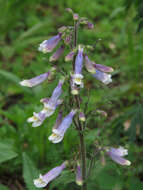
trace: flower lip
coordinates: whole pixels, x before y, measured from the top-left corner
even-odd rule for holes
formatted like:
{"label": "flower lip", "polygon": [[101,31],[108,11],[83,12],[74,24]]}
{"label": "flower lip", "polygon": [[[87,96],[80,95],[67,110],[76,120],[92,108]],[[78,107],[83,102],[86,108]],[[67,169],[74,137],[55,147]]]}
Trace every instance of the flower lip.
{"label": "flower lip", "polygon": [[72,77],[73,83],[78,84],[76,85],[81,85],[82,83],[83,75],[81,74],[73,74]]}
{"label": "flower lip", "polygon": [[45,182],[42,175],[40,174],[38,179],[34,179],[33,181],[35,186],[39,188],[42,188],[46,186],[47,184],[46,180]]}

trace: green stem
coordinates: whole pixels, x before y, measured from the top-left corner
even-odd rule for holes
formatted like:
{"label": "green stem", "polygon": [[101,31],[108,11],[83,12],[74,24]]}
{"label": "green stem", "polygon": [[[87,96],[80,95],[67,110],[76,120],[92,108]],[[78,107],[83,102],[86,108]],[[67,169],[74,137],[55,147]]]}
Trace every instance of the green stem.
{"label": "green stem", "polygon": [[[80,157],[81,161],[82,173],[83,184],[81,188],[83,190],[87,190],[86,175],[86,148],[85,144],[84,135],[83,131],[84,131],[81,121],[80,122],[79,118],[77,118],[76,127],[78,129],[80,141]],[[74,48],[76,48],[77,44],[77,36],[78,24],[75,20],[74,27]],[[80,108],[80,95],[76,95],[74,99],[77,107],[78,107],[79,110]],[[74,66],[75,59],[74,57],[73,66]]]}

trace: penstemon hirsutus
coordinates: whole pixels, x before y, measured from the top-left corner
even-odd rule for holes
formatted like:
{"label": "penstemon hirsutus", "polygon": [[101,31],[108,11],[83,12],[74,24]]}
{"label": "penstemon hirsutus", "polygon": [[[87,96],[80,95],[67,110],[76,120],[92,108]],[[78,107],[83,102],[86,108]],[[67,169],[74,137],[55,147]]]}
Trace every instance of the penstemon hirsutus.
{"label": "penstemon hirsutus", "polygon": [[[73,121],[73,125],[74,124],[79,136],[79,145],[80,151],[78,155],[75,181],[76,181],[77,185],[80,185],[83,190],[87,190],[87,183],[90,172],[92,168],[92,157],[89,164],[87,164],[86,159],[86,155],[85,134],[84,132],[86,128],[86,120],[88,119],[88,115],[81,108],[82,101],[80,95],[81,88],[84,88],[83,77],[82,71],[84,66],[88,72],[92,74],[92,76],[106,85],[112,82],[111,75],[110,73],[114,71],[112,68],[104,65],[98,64],[90,60],[87,54],[88,50],[92,47],[85,45],[81,44],[77,44],[77,35],[78,29],[81,25],[85,25],[89,29],[93,29],[94,25],[90,22],[89,22],[87,18],[81,17],[76,13],[75,13],[69,8],[66,10],[71,13],[74,21],[74,26],[63,26],[58,30],[58,34],[49,39],[42,42],[38,48],[40,52],[47,53],[52,52],[61,41],[62,44],[50,57],[49,61],[53,63],[57,61],[62,55],[67,45],[68,49],[70,47],[69,53],[66,55],[65,60],[71,62],[73,70],[64,76],[60,77],[59,81],[50,98],[45,98],[41,99],[41,103],[43,103],[43,109],[38,113],[34,112],[32,117],[28,118],[27,121],[32,123],[32,127],[37,127],[41,125],[47,117],[49,117],[55,112],[56,108],[61,106],[64,102],[60,97],[62,93],[62,88],[66,79],[70,88],[70,92],[69,97],[72,103],[70,112],[63,118],[62,109],[60,110],[51,134],[48,139],[53,143],[58,143],[62,141],[65,133],[70,126]],[[106,153],[109,157],[117,163],[121,165],[130,165],[130,161],[123,158],[123,156],[127,155],[128,151],[122,147],[116,148],[108,148],[103,146],[94,151],[94,157],[96,153],[101,151]],[[57,177],[68,165],[68,161],[66,161],[60,165],[54,168],[44,175],[40,175],[38,179],[34,179],[35,186],[40,188],[44,187],[51,181]],[[60,65],[59,68],[53,67],[47,72],[35,77],[31,79],[21,81],[20,84],[24,86],[31,87],[38,85],[46,80],[51,79],[54,75],[58,68],[60,72]],[[99,110],[96,111],[102,115],[106,115],[105,111]]]}

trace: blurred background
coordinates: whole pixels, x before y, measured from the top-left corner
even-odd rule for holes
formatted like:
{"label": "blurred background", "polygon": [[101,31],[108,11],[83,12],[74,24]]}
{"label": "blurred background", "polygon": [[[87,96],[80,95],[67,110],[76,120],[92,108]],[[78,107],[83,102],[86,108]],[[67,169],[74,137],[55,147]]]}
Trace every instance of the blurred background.
{"label": "blurred background", "polygon": [[[64,25],[72,25],[73,22],[70,14],[65,11],[65,8],[70,7],[81,16],[86,17],[95,25],[94,30],[89,30],[81,28],[78,34],[78,42],[92,45],[96,45],[95,50],[90,53],[89,57],[97,63],[107,65],[113,67],[115,71],[113,74],[113,82],[107,86],[103,85],[86,72],[86,78],[85,87],[89,89],[90,93],[89,109],[100,109],[105,110],[108,114],[107,119],[98,115],[93,117],[88,122],[86,138],[87,148],[87,155],[89,156],[93,144],[98,140],[102,145],[115,146],[121,145],[128,149],[129,153],[128,158],[133,164],[128,167],[122,167],[113,162],[109,159],[99,154],[95,159],[95,166],[91,178],[88,182],[88,189],[107,190],[139,190],[143,189],[143,96],[143,10],[143,0],[108,0],[104,1],[96,0],[53,0],[10,0],[0,0],[0,97],[0,190],[37,190],[33,185],[33,178],[38,177],[39,172],[43,174],[52,168],[60,164],[65,160],[75,158],[75,152],[78,146],[78,137],[74,127],[70,127],[62,143],[54,145],[48,141],[48,137],[51,133],[51,129],[55,121],[58,111],[52,116],[46,120],[42,126],[38,128],[33,128],[25,121],[32,115],[33,111],[38,112],[41,108],[40,99],[44,97],[50,96],[57,83],[59,76],[58,72],[55,81],[38,86],[31,89],[20,86],[19,80],[31,78],[44,72],[48,71],[51,66],[48,59],[51,54],[43,54],[37,51],[39,43],[53,35],[57,34],[57,29]],[[56,190],[76,190],[80,189],[75,183],[75,174],[72,168],[65,170],[62,175],[50,184],[47,189]],[[71,68],[70,63],[64,63],[64,57],[57,63],[67,69]],[[82,96],[83,102],[87,102],[86,89]],[[65,100],[68,93],[65,88],[64,94]],[[104,133],[99,133],[99,129],[103,129]],[[68,54],[68,48],[63,54]],[[101,38],[100,42],[96,44],[96,41]]]}

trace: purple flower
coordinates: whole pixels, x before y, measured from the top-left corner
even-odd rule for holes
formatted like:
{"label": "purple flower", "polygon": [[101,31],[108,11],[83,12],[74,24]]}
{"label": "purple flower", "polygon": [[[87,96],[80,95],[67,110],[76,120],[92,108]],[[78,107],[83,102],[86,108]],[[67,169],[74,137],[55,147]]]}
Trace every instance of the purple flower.
{"label": "purple flower", "polygon": [[73,14],[73,19],[77,21],[79,19],[79,15],[76,13]]}
{"label": "purple flower", "polygon": [[58,128],[55,129],[55,128],[52,129],[52,133],[53,132],[51,136],[49,136],[49,140],[53,142],[53,143],[57,143],[61,142],[67,129],[69,128],[72,122],[73,116],[75,115],[76,111],[77,110],[71,110],[71,112],[63,119],[61,123],[58,127]]}
{"label": "purple flower", "polygon": [[39,48],[37,49],[40,51],[44,53],[51,52],[57,45],[61,39],[62,34],[60,32],[58,35],[54,36],[48,40],[46,40],[41,43]]}
{"label": "purple flower", "polygon": [[64,50],[64,46],[62,45],[50,58],[49,60],[50,62],[57,61],[60,57],[62,54]]}
{"label": "purple flower", "polygon": [[112,82],[111,75],[109,74],[104,73],[106,72],[111,72],[114,70],[110,67],[108,67],[103,65],[97,64],[89,60],[88,56],[86,54],[85,57],[85,66],[88,71],[93,74],[93,78],[94,77],[98,80],[104,83],[105,84],[110,84],[108,83]]}
{"label": "purple flower", "polygon": [[64,82],[64,78],[62,78],[59,82],[57,86],[54,90],[50,99],[46,99],[46,97],[43,102],[44,103],[44,107],[42,111],[42,112],[46,114],[47,117],[51,116],[54,112],[57,106],[61,104],[62,102],[63,101],[59,99],[60,96],[62,92],[62,86]]}
{"label": "purple flower", "polygon": [[123,156],[128,155],[128,150],[123,148],[124,147],[121,147],[117,148],[111,148],[108,150],[107,151],[108,156],[111,156],[109,157],[117,163],[121,165],[128,165],[128,166],[132,163],[130,161],[123,158]]}
{"label": "purple flower", "polygon": [[108,83],[112,82],[111,75],[98,70],[97,69],[95,74],[93,74],[93,78],[94,77],[98,80],[104,83],[105,84],[110,84]]}
{"label": "purple flower", "polygon": [[57,129],[61,123],[62,121],[62,112],[59,112],[58,116],[56,120],[56,122],[53,128],[53,129]]}
{"label": "purple flower", "polygon": [[70,53],[66,55],[65,59],[66,63],[68,61],[72,61],[75,54],[74,50],[73,52],[72,50]]}
{"label": "purple flower", "polygon": [[84,122],[85,120],[85,114],[82,112],[80,112],[79,115],[79,120]]}
{"label": "purple flower", "polygon": [[57,86],[54,90],[52,94],[51,98],[44,98],[39,101],[42,102],[44,104],[44,108],[38,113],[36,113],[34,112],[32,117],[28,118],[27,122],[33,122],[32,127],[37,127],[41,125],[46,118],[51,116],[55,111],[58,105],[59,106],[63,101],[63,100],[59,98],[62,92],[62,87],[64,80],[64,78],[62,78],[59,82]]}
{"label": "purple flower", "polygon": [[95,68],[98,70],[102,71],[103,72],[113,72],[114,71],[112,67],[110,67],[103,65],[99,64],[95,64]]}
{"label": "purple flower", "polygon": [[35,179],[33,180],[34,184],[37,188],[41,188],[45,187],[48,183],[58,177],[66,166],[66,162],[64,162],[64,163],[59,166],[58,166],[54,168],[44,175],[42,175],[40,174],[38,179]]}
{"label": "purple flower", "polygon": [[83,184],[82,176],[80,164],[78,163],[77,162],[77,166],[76,177],[76,181],[77,185],[82,186]]}
{"label": "purple flower", "polygon": [[42,112],[36,113],[34,112],[32,117],[28,118],[27,121],[28,122],[30,123],[33,122],[32,127],[37,127],[41,125],[46,118],[46,114],[41,111]]}
{"label": "purple flower", "polygon": [[78,53],[75,60],[75,74],[81,74],[82,73],[83,59],[83,47],[82,49],[80,45],[79,44]]}
{"label": "purple flower", "polygon": [[75,60],[75,70],[73,76],[72,74],[73,81],[75,84],[81,86],[79,87],[83,87],[83,82],[82,81],[83,77],[82,73],[83,59],[83,47],[82,49],[80,45],[79,44],[78,53]]}
{"label": "purple flower", "polygon": [[96,73],[95,64],[94,62],[90,61],[87,55],[85,55],[85,66],[88,72],[93,73],[91,74],[95,74]]}
{"label": "purple flower", "polygon": [[88,29],[93,29],[94,27],[94,26],[91,22],[87,22]]}
{"label": "purple flower", "polygon": [[24,86],[31,87],[35,86],[41,83],[49,77],[50,73],[50,72],[51,71],[47,72],[38,76],[35,77],[31,79],[21,81],[20,84],[20,85]]}

